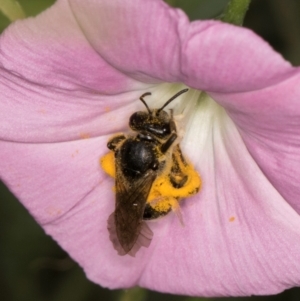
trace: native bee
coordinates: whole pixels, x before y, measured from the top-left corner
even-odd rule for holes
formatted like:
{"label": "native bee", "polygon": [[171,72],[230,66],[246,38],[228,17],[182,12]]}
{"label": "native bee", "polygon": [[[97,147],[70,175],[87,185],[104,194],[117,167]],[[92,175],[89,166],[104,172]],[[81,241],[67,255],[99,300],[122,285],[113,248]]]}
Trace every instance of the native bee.
{"label": "native bee", "polygon": [[172,209],[180,213],[178,203],[179,199],[193,195],[199,191],[201,184],[200,176],[186,160],[181,151],[177,140],[178,136],[172,109],[170,114],[163,109],[180,95],[188,91],[188,88],[180,91],[172,97],[159,109],[150,109],[143,98],[152,94],[150,92],[144,93],[140,99],[148,111],[139,111],[132,114],[129,120],[129,127],[136,133],[132,135],[119,134],[109,139],[107,147],[112,151],[101,159],[102,168],[110,175],[115,178],[115,186],[116,194],[115,211],[109,216],[107,226],[112,243],[119,255],[127,254],[134,256],[141,247],[149,247],[153,233],[145,221],[158,218],[167,214]]}

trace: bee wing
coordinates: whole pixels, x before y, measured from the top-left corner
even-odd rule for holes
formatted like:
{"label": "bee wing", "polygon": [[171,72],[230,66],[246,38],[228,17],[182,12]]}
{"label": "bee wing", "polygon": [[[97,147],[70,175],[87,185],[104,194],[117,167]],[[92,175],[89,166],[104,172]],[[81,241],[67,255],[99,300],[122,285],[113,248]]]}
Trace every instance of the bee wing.
{"label": "bee wing", "polygon": [[134,257],[136,253],[142,246],[147,247],[149,246],[153,235],[153,233],[146,223],[143,220],[143,216],[147,198],[153,183],[156,177],[156,173],[151,170],[143,177],[130,183],[126,181],[121,173],[117,169],[116,178],[116,207],[114,212],[108,217],[108,228],[111,240],[115,249],[117,250],[119,255],[123,255],[128,254]]}

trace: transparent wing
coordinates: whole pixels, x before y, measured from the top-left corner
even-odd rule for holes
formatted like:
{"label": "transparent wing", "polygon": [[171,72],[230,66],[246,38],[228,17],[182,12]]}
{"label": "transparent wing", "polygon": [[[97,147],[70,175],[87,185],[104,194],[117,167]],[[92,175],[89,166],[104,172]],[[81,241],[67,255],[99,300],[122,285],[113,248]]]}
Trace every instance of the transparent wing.
{"label": "transparent wing", "polygon": [[108,228],[111,240],[115,249],[117,250],[119,255],[123,255],[128,254],[135,257],[136,252],[142,247],[149,247],[153,234],[151,230],[143,219],[146,202],[148,196],[153,183],[156,177],[156,173],[151,170],[141,178],[130,182],[124,177],[120,170],[116,166],[116,207],[114,212],[109,216],[108,223]]}

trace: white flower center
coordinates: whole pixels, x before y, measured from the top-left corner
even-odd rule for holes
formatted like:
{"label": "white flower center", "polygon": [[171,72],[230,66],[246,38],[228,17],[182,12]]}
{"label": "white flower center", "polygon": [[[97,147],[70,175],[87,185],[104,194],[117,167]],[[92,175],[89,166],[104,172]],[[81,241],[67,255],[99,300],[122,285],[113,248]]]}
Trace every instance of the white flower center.
{"label": "white flower center", "polygon": [[[181,95],[169,104],[165,109],[166,111],[173,110],[175,120],[178,125],[178,133],[181,138],[180,144],[183,151],[189,157],[197,160],[203,156],[205,150],[209,146],[213,145],[214,133],[218,132],[219,133],[227,130],[235,126],[223,107],[219,105],[209,96],[204,92],[190,88],[188,92]],[[150,105],[151,108],[159,108],[169,99],[181,90],[187,88],[184,84],[175,84],[165,83],[155,87],[152,92],[152,101]],[[198,163],[193,160],[193,164]]]}

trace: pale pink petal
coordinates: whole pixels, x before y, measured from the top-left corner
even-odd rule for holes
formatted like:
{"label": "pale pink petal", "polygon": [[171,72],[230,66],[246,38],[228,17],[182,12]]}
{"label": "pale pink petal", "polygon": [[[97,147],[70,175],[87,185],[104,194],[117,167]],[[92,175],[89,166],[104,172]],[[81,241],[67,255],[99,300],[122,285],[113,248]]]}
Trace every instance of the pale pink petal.
{"label": "pale pink petal", "polygon": [[[110,243],[106,226],[107,217],[114,207],[112,180],[103,176],[98,164],[98,155],[103,155],[103,151],[98,151],[98,146],[106,142],[107,137],[55,144],[25,145],[10,143],[2,144],[6,160],[1,162],[1,170],[10,170],[3,179],[13,185],[16,193],[23,199],[31,199],[27,204],[30,211],[43,226],[47,232],[55,238],[85,270],[91,280],[111,288],[128,287],[137,284],[160,291],[192,295],[242,295],[275,293],[285,288],[299,283],[300,273],[297,263],[299,254],[298,248],[300,220],[298,216],[272,186],[260,171],[255,162],[248,154],[234,125],[224,113],[210,123],[204,122],[199,131],[204,133],[195,137],[191,154],[201,173],[203,181],[203,189],[200,195],[185,201],[182,208],[185,227],[182,226],[174,213],[149,225],[155,234],[149,249],[142,249],[135,258],[118,256]],[[193,122],[206,119],[209,112],[204,108],[191,116]],[[66,165],[71,172],[68,176],[65,172]],[[238,158],[240,163],[236,164]]]}
{"label": "pale pink petal", "polygon": [[[3,123],[0,133],[2,139],[0,169],[2,178],[44,228],[83,268],[90,279],[106,287],[115,288],[138,285],[166,292],[193,295],[242,295],[275,293],[300,283],[299,254],[300,218],[285,198],[295,207],[295,197],[298,191],[290,175],[297,167],[291,166],[297,158],[298,135],[295,131],[297,124],[295,107],[297,98],[297,72],[264,42],[248,30],[216,22],[189,22],[181,11],[169,8],[164,2],[156,0],[118,1],[89,1],[61,0],[38,18],[16,23],[1,37],[0,117]],[[125,130],[129,115],[138,108],[137,99],[144,91],[160,89],[160,81],[182,82],[193,87],[218,92],[212,96],[227,109],[237,126],[228,117],[215,103],[202,101],[190,117],[190,129],[182,142],[184,151],[193,161],[203,178],[203,189],[200,194],[183,202],[184,229],[173,213],[149,225],[155,234],[149,249],[141,249],[136,258],[118,256],[109,240],[106,221],[114,206],[113,180],[108,178],[99,167],[99,159],[106,151],[106,142],[110,133]],[[279,127],[274,118],[278,115],[283,107],[283,118]],[[287,94],[288,102],[283,105],[278,101]],[[283,153],[286,160],[282,163],[277,160]],[[207,103],[211,105],[206,111],[201,105]],[[270,133],[276,134],[276,140],[269,139]],[[282,151],[288,145],[290,154]],[[278,176],[280,167],[286,170]],[[276,99],[274,108],[270,98]],[[284,133],[287,138],[281,142]]]}
{"label": "pale pink petal", "polygon": [[[107,220],[109,215],[114,209],[114,193],[113,189],[114,181],[106,176],[100,167],[99,160],[107,151],[104,147],[109,137],[104,137],[57,143],[24,144],[8,142],[1,142],[1,157],[6,159],[0,161],[0,168],[2,175],[2,180],[9,185],[12,190],[24,203],[29,211],[43,227],[83,268],[90,279],[104,286],[117,287],[130,287],[137,283],[147,265],[149,253],[143,248],[134,259],[130,256],[122,257],[114,251],[107,229]],[[129,264],[132,267],[126,271],[122,270]]]}
{"label": "pale pink petal", "polygon": [[299,200],[300,190],[299,180],[300,176],[300,86],[300,69],[297,69],[297,74],[282,82],[274,86],[261,90],[246,93],[232,94],[213,94],[214,99],[227,109],[231,117],[236,124],[251,155],[267,178],[287,202],[300,214],[300,204]]}
{"label": "pale pink petal", "polygon": [[267,86],[284,79],[293,72],[288,62],[284,61],[280,55],[274,52],[268,44],[249,30],[215,21],[198,21],[190,23],[184,13],[180,10],[172,9],[161,0],[144,0],[126,1],[122,0],[106,1],[91,1],[71,0],[70,5],[83,31],[92,45],[109,63],[133,77],[149,82],[155,78],[159,81],[176,82],[183,82],[189,86],[202,90],[222,92],[251,90]]}
{"label": "pale pink petal", "polygon": [[[189,151],[197,165],[203,180],[203,188],[199,196],[184,201],[183,210],[185,227],[181,227],[175,216],[168,216],[153,227],[155,248],[152,252],[147,268],[142,276],[140,284],[155,290],[180,294],[214,296],[264,294],[275,294],[289,287],[299,285],[300,277],[300,269],[298,263],[300,259],[300,222],[299,215],[295,212],[261,172],[255,161],[249,154],[235,126],[223,110],[211,101],[203,103],[191,117],[198,126],[196,130],[189,132],[187,139],[190,143],[189,148],[184,142],[184,151]],[[211,113],[209,106],[213,106],[215,115]]]}
{"label": "pale pink petal", "polygon": [[[7,29],[0,38],[1,49],[0,54],[1,65],[0,72],[1,100],[0,105],[0,117],[1,121],[0,136],[3,140],[26,142],[47,142],[71,140],[119,131],[127,124],[115,117],[133,110],[125,106],[138,98],[142,92],[136,90],[150,87],[142,83],[137,82],[108,64],[91,46],[86,39],[71,12],[67,1],[58,1],[55,5],[42,14],[35,18],[17,22]],[[120,112],[119,107],[123,106]]]}

